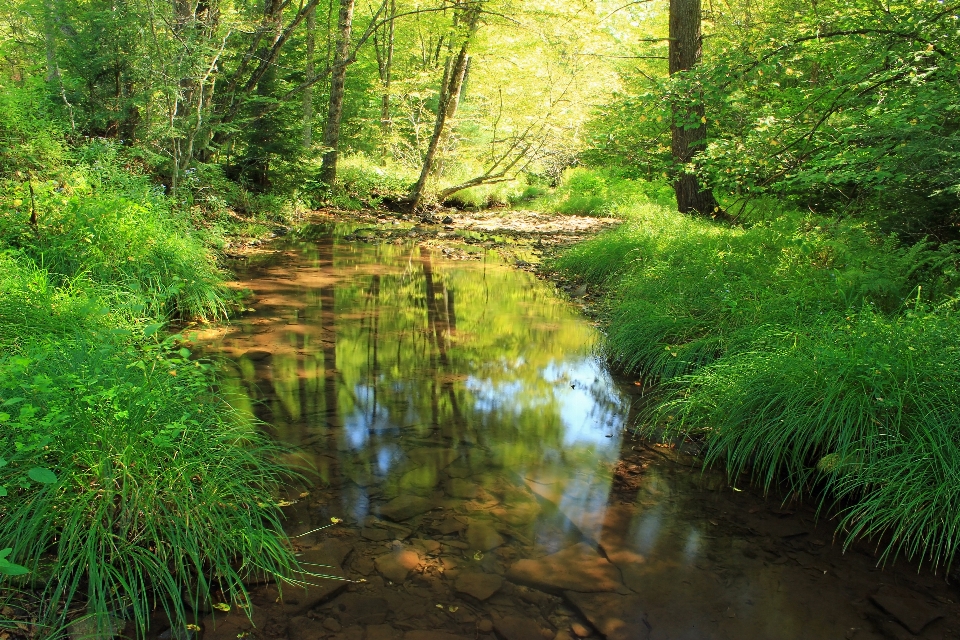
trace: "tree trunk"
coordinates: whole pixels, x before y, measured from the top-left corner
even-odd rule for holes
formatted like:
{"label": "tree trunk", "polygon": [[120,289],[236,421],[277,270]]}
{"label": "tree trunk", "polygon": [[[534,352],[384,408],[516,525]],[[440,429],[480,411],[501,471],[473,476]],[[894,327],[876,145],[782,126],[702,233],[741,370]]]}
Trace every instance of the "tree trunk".
{"label": "tree trunk", "polygon": [[334,63],[332,69],[328,112],[323,134],[323,146],[329,149],[324,155],[320,173],[320,180],[332,187],[336,180],[338,155],[338,146],[343,106],[346,71],[350,58],[351,33],[354,8],[354,0],[341,0],[338,24],[338,33]]}
{"label": "tree trunk", "polygon": [[433,133],[423,163],[421,173],[408,198],[410,212],[415,213],[422,203],[427,180],[434,166],[447,124],[455,117],[459,103],[464,79],[469,60],[468,49],[470,42],[477,28],[480,11],[479,5],[469,7],[465,20],[465,37],[456,58],[449,58],[445,67],[444,79],[441,85],[440,99]]}
{"label": "tree trunk", "polygon": [[[705,113],[700,94],[696,95],[693,107],[674,106],[672,133],[672,154],[677,163],[683,165],[682,172],[676,179],[674,186],[679,211],[685,213],[693,211],[703,214],[713,214],[719,210],[711,190],[701,188],[696,175],[686,166],[694,161],[706,138]],[[670,0],[669,13],[669,75],[690,70],[699,63],[702,51],[701,16],[701,0]]]}
{"label": "tree trunk", "polygon": [[386,33],[382,42],[375,36],[375,49],[377,57],[378,69],[383,89],[381,100],[381,116],[380,120],[381,132],[381,163],[386,164],[389,151],[389,143],[392,127],[392,122],[390,108],[390,95],[392,79],[392,69],[394,49],[394,22],[396,15],[396,0],[390,0],[390,10]]}
{"label": "tree trunk", "polygon": [[[315,44],[316,12],[314,6],[309,11],[306,18],[306,45],[305,80],[309,82],[315,78]],[[313,85],[304,88],[303,99],[303,148],[308,151],[312,144],[313,122]]]}

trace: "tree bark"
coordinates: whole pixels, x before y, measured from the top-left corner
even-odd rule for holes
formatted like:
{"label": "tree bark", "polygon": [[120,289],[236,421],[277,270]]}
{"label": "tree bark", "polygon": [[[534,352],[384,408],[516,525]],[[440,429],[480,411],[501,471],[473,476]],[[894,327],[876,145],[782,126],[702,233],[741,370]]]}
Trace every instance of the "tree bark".
{"label": "tree bark", "polygon": [[392,71],[394,48],[394,22],[396,14],[396,0],[390,0],[390,7],[386,33],[381,41],[375,33],[375,49],[378,65],[378,69],[383,89],[381,100],[381,116],[380,120],[381,132],[381,162],[385,165],[389,151],[389,144],[392,127],[392,122],[390,108],[390,95],[392,79]]}
{"label": "tree bark", "polygon": [[341,0],[335,57],[332,69],[328,111],[323,134],[323,146],[329,149],[323,157],[320,173],[320,180],[332,187],[336,180],[338,156],[338,147],[343,106],[346,72],[350,59],[351,34],[354,9],[354,0]]}
{"label": "tree bark", "polygon": [[[305,79],[308,83],[314,79],[315,71],[315,43],[316,13],[315,7],[311,7],[306,17],[306,46]],[[313,124],[313,86],[309,85],[304,89],[303,98],[303,148],[309,150],[312,144]]]}
{"label": "tree bark", "polygon": [[421,205],[425,191],[427,180],[434,166],[447,124],[455,117],[458,107],[469,58],[468,52],[470,41],[477,29],[480,12],[480,5],[473,5],[467,8],[463,23],[465,35],[459,51],[455,57],[448,58],[441,87],[440,98],[435,125],[422,166],[421,173],[408,198],[410,212],[415,213]]}
{"label": "tree bark", "polygon": [[[686,167],[694,161],[706,140],[705,113],[699,88],[696,88],[692,107],[675,105],[673,109],[672,138],[672,153],[675,161],[683,166],[674,186],[679,211],[685,213],[693,211],[703,214],[713,214],[718,212],[718,206],[711,190],[702,188],[695,174]],[[701,0],[670,0],[669,13],[669,72],[670,76],[693,69],[699,62],[702,54],[701,14]]]}

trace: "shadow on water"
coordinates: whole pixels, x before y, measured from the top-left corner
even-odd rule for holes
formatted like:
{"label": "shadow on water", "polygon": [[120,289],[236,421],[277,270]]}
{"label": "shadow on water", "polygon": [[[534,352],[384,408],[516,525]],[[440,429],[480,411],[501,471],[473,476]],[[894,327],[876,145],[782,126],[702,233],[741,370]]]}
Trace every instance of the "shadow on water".
{"label": "shadow on water", "polygon": [[[347,577],[366,581],[276,594],[267,586],[254,593],[256,630],[239,620],[206,630],[211,635],[305,638],[493,638],[567,638],[573,632],[608,638],[825,638],[948,637],[959,628],[955,597],[942,581],[905,566],[879,571],[868,552],[842,552],[831,540],[831,523],[818,524],[809,508],[785,509],[746,490],[733,490],[717,475],[685,466],[675,453],[636,441],[628,433],[637,388],[614,378],[594,354],[597,331],[547,286],[489,256],[480,262],[453,262],[412,244],[364,244],[339,240],[337,230],[327,225],[283,241],[263,264],[240,269],[241,284],[255,292],[255,309],[219,335],[196,337],[233,362],[231,382],[250,399],[250,409],[311,468],[312,487],[290,489],[300,501],[288,508],[289,530],[305,557],[325,557]],[[302,536],[334,516],[345,518],[344,525]]]}

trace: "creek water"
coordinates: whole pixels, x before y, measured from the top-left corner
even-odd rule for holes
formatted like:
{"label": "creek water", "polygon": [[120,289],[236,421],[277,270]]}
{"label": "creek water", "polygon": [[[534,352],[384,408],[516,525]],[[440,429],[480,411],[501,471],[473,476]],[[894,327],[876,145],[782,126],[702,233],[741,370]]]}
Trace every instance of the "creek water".
{"label": "creek water", "polygon": [[[224,384],[235,386],[275,438],[296,447],[295,460],[310,467],[304,484],[289,488],[288,529],[305,564],[350,581],[304,576],[308,588],[262,585],[253,589],[254,621],[234,613],[206,622],[207,638],[261,637],[425,640],[571,638],[804,638],[955,637],[960,627],[955,592],[941,578],[903,562],[880,569],[869,546],[844,551],[833,539],[834,522],[818,522],[812,509],[764,498],[748,487],[731,487],[720,474],[700,471],[694,461],[670,449],[648,445],[630,437],[641,390],[632,380],[617,379],[595,354],[599,333],[577,308],[546,284],[482,251],[472,260],[452,260],[411,243],[362,243],[342,238],[351,228],[326,225],[277,241],[266,255],[237,267],[240,285],[253,291],[252,309],[223,330],[194,338],[229,362]],[[344,521],[316,532],[334,516]]]}

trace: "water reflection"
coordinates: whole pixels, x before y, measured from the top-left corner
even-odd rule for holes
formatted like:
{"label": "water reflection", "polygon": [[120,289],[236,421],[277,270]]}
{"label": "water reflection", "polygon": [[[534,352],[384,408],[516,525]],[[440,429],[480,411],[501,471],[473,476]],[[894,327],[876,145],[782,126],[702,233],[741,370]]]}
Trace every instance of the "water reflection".
{"label": "water reflection", "polygon": [[[335,488],[328,502],[298,525],[304,530],[335,514],[358,526],[388,526],[390,538],[435,538],[441,542],[440,561],[459,553],[474,571],[504,574],[518,558],[534,558],[570,549],[582,541],[602,552],[587,562],[617,566],[618,594],[641,594],[642,631],[652,637],[823,637],[859,623],[857,611],[789,576],[786,566],[768,564],[745,539],[718,540],[711,532],[726,505],[699,474],[656,464],[656,456],[637,457],[623,431],[630,419],[632,397],[592,354],[598,335],[572,308],[527,274],[507,268],[492,257],[476,263],[438,259],[419,246],[338,242],[334,228],[317,226],[291,241],[272,259],[241,274],[257,297],[254,311],[236,323],[212,345],[235,362],[235,382],[251,400],[251,407],[281,439],[302,449],[322,480]],[[775,538],[783,521],[773,521],[771,533],[752,528],[749,536]],[[356,547],[356,558],[372,557],[382,545],[370,541],[371,549]],[[831,611],[829,621],[810,621],[810,611]]]}

